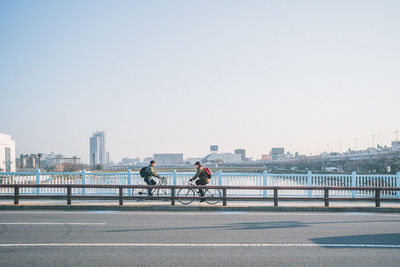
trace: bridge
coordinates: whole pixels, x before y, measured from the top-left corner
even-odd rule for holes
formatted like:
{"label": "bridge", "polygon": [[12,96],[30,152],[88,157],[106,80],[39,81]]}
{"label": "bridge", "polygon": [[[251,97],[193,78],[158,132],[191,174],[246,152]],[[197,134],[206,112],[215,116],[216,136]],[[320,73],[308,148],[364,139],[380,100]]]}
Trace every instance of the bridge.
{"label": "bridge", "polygon": [[[168,178],[168,185],[146,186],[138,174],[130,171],[114,173],[96,173],[84,171],[73,173],[43,173],[39,171],[28,173],[0,173],[0,199],[10,199],[14,203],[3,208],[23,207],[25,200],[54,198],[63,200],[66,208],[99,199],[115,201],[114,208],[96,209],[86,206],[84,210],[71,210],[53,206],[27,206],[22,210],[10,210],[0,209],[0,266],[68,266],[84,266],[88,265],[113,266],[261,266],[275,265],[292,266],[358,266],[398,266],[400,258],[400,213],[348,212],[299,212],[256,212],[249,209],[230,211],[224,208],[237,201],[272,202],[274,206],[282,205],[280,201],[314,200],[327,209],[332,201],[370,201],[377,211],[384,211],[380,206],[381,202],[390,201],[399,202],[400,175],[367,175],[354,173],[337,175],[305,174],[240,173],[215,172],[211,185],[204,187],[221,191],[221,196],[210,196],[220,200],[219,208],[212,210],[152,210],[153,201],[168,200],[164,205],[175,205],[187,197],[175,193],[181,189],[194,187],[184,184],[194,173],[167,172],[160,174]],[[135,193],[138,189],[167,189],[167,194],[151,198]],[[148,210],[122,210],[115,207],[125,207],[125,201],[144,201]]]}

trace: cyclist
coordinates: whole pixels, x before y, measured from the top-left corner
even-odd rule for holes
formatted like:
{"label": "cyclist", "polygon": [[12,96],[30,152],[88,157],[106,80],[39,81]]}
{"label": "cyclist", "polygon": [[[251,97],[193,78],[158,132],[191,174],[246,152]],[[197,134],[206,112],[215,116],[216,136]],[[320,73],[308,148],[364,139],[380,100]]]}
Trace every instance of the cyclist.
{"label": "cyclist", "polygon": [[[206,185],[210,183],[210,179],[207,175],[202,166],[200,162],[196,162],[194,165],[196,166],[197,171],[195,176],[188,181],[193,181],[195,180],[196,185]],[[199,189],[199,194],[202,198],[204,195],[204,193],[202,189]],[[202,199],[201,198],[200,202],[204,202],[206,200]]]}
{"label": "cyclist", "polygon": [[[156,181],[154,181],[153,176],[159,178],[159,179],[161,178],[157,173],[154,168],[155,166],[155,161],[153,160],[151,160],[150,164],[146,169],[145,173],[144,180],[147,184],[148,185],[156,185]],[[152,190],[150,187],[148,190],[148,196],[153,196]]]}

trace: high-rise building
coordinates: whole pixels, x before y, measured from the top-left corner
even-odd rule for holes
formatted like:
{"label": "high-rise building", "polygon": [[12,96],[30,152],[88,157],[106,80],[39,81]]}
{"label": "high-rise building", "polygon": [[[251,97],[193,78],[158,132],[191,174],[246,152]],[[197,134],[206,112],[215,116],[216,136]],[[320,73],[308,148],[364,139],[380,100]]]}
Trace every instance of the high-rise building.
{"label": "high-rise building", "polygon": [[235,149],[234,151],[234,155],[235,154],[241,155],[241,159],[242,161],[246,161],[246,150],[244,149]]}
{"label": "high-rise building", "polygon": [[10,135],[8,135],[0,133],[0,171],[5,172],[15,172],[16,165],[15,148],[15,141],[12,140]]}
{"label": "high-rise building", "polygon": [[110,153],[108,152],[106,152],[106,164],[110,164]]}
{"label": "high-rise building", "polygon": [[99,165],[106,164],[106,160],[105,139],[105,132],[103,131],[98,131],[93,133],[93,137],[90,138],[90,165]]}

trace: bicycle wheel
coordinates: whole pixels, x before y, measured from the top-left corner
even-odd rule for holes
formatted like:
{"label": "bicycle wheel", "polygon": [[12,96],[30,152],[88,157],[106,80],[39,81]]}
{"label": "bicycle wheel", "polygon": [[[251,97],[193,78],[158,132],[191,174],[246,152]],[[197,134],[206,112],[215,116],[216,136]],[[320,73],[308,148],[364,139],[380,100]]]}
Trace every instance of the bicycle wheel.
{"label": "bicycle wheel", "polygon": [[195,193],[193,189],[189,189],[183,188],[177,192],[177,197],[187,197],[184,199],[178,199],[179,202],[185,205],[187,205],[193,202],[194,201]]}
{"label": "bicycle wheel", "polygon": [[[171,189],[167,188],[159,188],[155,190],[155,194],[159,197],[170,197],[171,195]],[[164,177],[164,179],[160,179],[158,184],[156,185],[167,185],[167,181]],[[165,199],[162,201],[169,201],[169,199]]]}
{"label": "bicycle wheel", "polygon": [[221,197],[222,194],[221,193],[219,189],[206,189],[204,192],[206,198],[205,200],[208,204],[213,205],[218,203],[219,201],[220,203],[220,199],[211,199],[208,197]]}
{"label": "bicycle wheel", "polygon": [[136,188],[132,190],[132,196],[140,200],[143,200],[144,197],[148,196],[148,193],[147,189],[143,188]]}

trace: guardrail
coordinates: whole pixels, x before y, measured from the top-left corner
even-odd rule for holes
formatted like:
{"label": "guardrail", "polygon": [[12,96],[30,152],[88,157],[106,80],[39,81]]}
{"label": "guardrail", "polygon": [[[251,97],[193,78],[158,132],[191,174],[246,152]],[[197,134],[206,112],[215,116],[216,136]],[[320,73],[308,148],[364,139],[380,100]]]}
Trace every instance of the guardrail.
{"label": "guardrail", "polygon": [[[14,188],[14,195],[0,195],[0,199],[14,199],[14,204],[18,206],[20,199],[38,199],[42,198],[53,199],[67,199],[67,205],[71,205],[72,198],[81,199],[103,199],[107,200],[114,199],[119,199],[119,205],[123,205],[123,199],[147,199],[170,200],[171,205],[175,205],[175,200],[188,198],[193,199],[206,199],[222,200],[223,206],[226,206],[228,201],[264,201],[273,200],[274,206],[278,206],[279,200],[293,200],[310,201],[323,200],[326,207],[328,207],[330,201],[374,201],[376,207],[380,207],[381,202],[400,202],[399,198],[381,198],[382,191],[400,191],[400,188],[386,187],[377,188],[375,187],[334,187],[284,186],[280,187],[272,186],[196,186],[186,185],[180,186],[162,185],[158,186],[138,185],[75,185],[53,184],[42,184],[38,185],[30,184],[9,184],[5,185],[0,185],[0,188]],[[180,197],[175,195],[176,189],[215,189],[222,190],[222,197]],[[119,190],[118,196],[92,196],[72,195],[72,188],[110,188]],[[170,196],[154,196],[150,197],[146,196],[141,197],[124,195],[124,189],[137,189],[135,188],[156,189],[170,189]],[[20,195],[20,188],[63,188],[67,189],[66,195]],[[324,197],[278,197],[279,190],[320,190],[324,191]],[[273,197],[247,197],[227,196],[227,190],[273,190]],[[375,191],[375,197],[358,198],[346,197],[329,197],[329,191]]]}
{"label": "guardrail", "polygon": [[[400,188],[400,171],[396,174],[359,174],[354,172],[350,174],[317,174],[310,171],[305,174],[277,174],[264,172],[260,173],[231,173],[219,171],[214,171],[213,176],[209,185],[218,186],[279,186],[338,187],[391,187]],[[0,172],[0,185],[7,184],[62,184],[67,185],[71,184],[84,185],[130,185],[145,184],[143,180],[137,172],[132,172],[129,170],[126,172],[91,172],[84,170],[77,172],[42,172],[38,170],[35,172],[12,172],[10,173]],[[168,179],[168,185],[176,186],[185,184],[189,179],[193,177],[194,172],[181,172],[173,171],[158,173]],[[115,189],[87,188],[73,189],[73,194],[88,195],[105,194],[116,195]],[[24,194],[65,194],[65,189],[55,188],[25,188],[19,193]],[[356,190],[350,191],[338,191],[330,191],[332,196],[343,197],[372,197],[374,192]],[[270,192],[258,190],[242,190],[229,191],[229,195],[242,196],[262,196],[262,197],[273,196]],[[323,191],[303,190],[286,190],[280,194],[287,196],[319,196],[323,195]],[[382,197],[396,197],[400,199],[400,191],[382,191]],[[8,194],[12,192],[6,190],[0,190],[0,194]]]}

